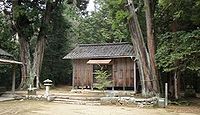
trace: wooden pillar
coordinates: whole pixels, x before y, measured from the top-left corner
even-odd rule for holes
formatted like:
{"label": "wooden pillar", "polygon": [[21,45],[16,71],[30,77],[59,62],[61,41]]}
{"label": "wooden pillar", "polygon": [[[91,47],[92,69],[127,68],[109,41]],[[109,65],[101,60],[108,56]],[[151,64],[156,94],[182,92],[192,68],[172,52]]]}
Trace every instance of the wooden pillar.
{"label": "wooden pillar", "polygon": [[165,83],[165,108],[168,104],[168,83]]}
{"label": "wooden pillar", "polygon": [[123,70],[121,70],[121,74],[123,81],[123,91],[125,91],[125,77],[123,73]]}
{"label": "wooden pillar", "polygon": [[[112,91],[114,91],[114,78],[112,78]],[[113,75],[112,74],[112,76],[113,76]]]}
{"label": "wooden pillar", "polygon": [[137,90],[137,84],[136,71],[136,61],[134,61],[134,91],[136,94]]}
{"label": "wooden pillar", "polygon": [[[39,89],[40,87],[40,83],[39,80],[40,82],[39,77],[37,74],[36,79],[36,88]],[[34,87],[34,84],[33,85]]]}
{"label": "wooden pillar", "polygon": [[125,91],[126,84],[126,80],[125,71],[124,73],[125,69],[126,64],[125,66],[126,63],[122,61],[125,61],[126,60],[122,58],[121,60],[120,58],[120,62],[121,66],[120,69],[123,80],[123,91]]}
{"label": "wooden pillar", "polygon": [[93,65],[91,63],[90,68],[90,76],[89,80],[90,78],[89,82],[90,80],[91,90],[93,90],[93,74],[94,76],[93,71]]}
{"label": "wooden pillar", "polygon": [[12,93],[14,96],[15,90],[15,75],[16,65],[15,64],[11,65],[13,66],[13,70],[12,83]]}
{"label": "wooden pillar", "polygon": [[[113,64],[112,67],[112,91],[114,91],[115,84],[114,81],[115,83],[114,78],[115,80],[114,76],[115,78],[114,74],[114,70],[115,64]],[[113,61],[113,63],[114,63],[114,62]]]}
{"label": "wooden pillar", "polygon": [[79,74],[81,84],[81,88],[83,91],[85,79],[85,75],[83,74],[84,72],[83,68],[84,69],[85,68],[83,64],[84,64],[84,60],[80,60],[79,67],[80,72],[79,70],[80,73]]}
{"label": "wooden pillar", "polygon": [[75,66],[76,68],[75,63],[76,62],[72,61],[73,66],[73,70],[72,83],[72,89],[76,88],[75,87]]}
{"label": "wooden pillar", "polygon": [[93,66],[95,65],[92,65],[91,69],[92,67],[92,72],[91,70],[92,74],[90,80],[91,78],[90,82],[91,80],[91,90],[95,89],[94,88],[93,84],[94,86],[94,79]]}

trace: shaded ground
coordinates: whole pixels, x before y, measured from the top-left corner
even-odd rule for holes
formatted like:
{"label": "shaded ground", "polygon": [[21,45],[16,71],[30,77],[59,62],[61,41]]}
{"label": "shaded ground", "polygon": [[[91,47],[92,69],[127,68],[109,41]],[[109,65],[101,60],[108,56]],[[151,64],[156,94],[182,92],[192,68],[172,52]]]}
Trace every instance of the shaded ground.
{"label": "shaded ground", "polygon": [[147,108],[128,107],[116,106],[98,106],[78,105],[72,105],[56,103],[42,101],[38,101],[20,100],[22,101],[17,100],[15,101],[0,102],[0,115],[152,115],[200,115],[200,108],[196,107],[178,107],[176,106],[175,108],[172,106],[166,109],[154,108],[149,109]]}

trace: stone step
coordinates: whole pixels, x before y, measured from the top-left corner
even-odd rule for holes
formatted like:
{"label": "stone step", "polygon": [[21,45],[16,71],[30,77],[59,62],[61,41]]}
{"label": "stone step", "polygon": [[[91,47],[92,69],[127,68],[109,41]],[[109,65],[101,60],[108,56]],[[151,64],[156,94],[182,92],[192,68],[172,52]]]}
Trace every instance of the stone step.
{"label": "stone step", "polygon": [[76,100],[81,100],[94,101],[100,100],[101,97],[69,97],[69,99]]}
{"label": "stone step", "polygon": [[62,98],[71,97],[102,97],[106,95],[97,95],[93,94],[95,95],[92,95],[88,94],[90,95],[86,94],[54,94],[56,93],[50,95],[58,97]]}
{"label": "stone step", "polygon": [[65,99],[69,99],[69,96],[57,95],[53,96],[56,98]]}
{"label": "stone step", "polygon": [[74,94],[68,93],[70,94],[63,94],[55,93],[51,94],[50,92],[50,95],[61,98],[74,97],[103,97],[106,95],[98,95],[84,94]]}
{"label": "stone step", "polygon": [[15,99],[11,97],[10,97],[0,97],[0,102],[6,101],[10,101]]}
{"label": "stone step", "polygon": [[56,98],[64,99],[68,99],[81,100],[92,100],[90,101],[100,100],[101,96],[68,96],[64,95],[66,96],[60,95],[51,95],[54,96]]}
{"label": "stone step", "polygon": [[54,101],[61,101],[72,102],[70,101],[75,102],[80,102],[82,101],[87,102],[100,102],[100,100],[83,100],[69,99],[65,99],[59,98],[55,98]]}
{"label": "stone step", "polygon": [[107,95],[122,96],[133,96],[137,93],[133,91],[129,91],[117,90],[106,90],[103,92],[99,90],[86,90],[76,89],[72,89],[71,92],[73,94],[80,94],[95,95],[106,96]]}
{"label": "stone step", "polygon": [[67,99],[59,98],[55,98],[54,101],[65,101],[63,102],[70,101],[78,101],[80,100],[75,100]]}
{"label": "stone step", "polygon": [[79,100],[65,99],[56,99],[52,102],[58,103],[71,104],[85,105],[101,105],[100,101],[87,101]]}

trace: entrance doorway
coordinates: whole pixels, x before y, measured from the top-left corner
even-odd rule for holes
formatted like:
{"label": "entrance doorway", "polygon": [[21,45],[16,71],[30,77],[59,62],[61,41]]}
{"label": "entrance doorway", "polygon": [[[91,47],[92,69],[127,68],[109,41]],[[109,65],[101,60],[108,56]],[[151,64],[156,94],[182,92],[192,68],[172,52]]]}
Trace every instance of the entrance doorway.
{"label": "entrance doorway", "polygon": [[103,65],[94,64],[93,67],[93,83],[97,83],[96,75],[96,71],[99,70],[107,71],[108,75],[110,75],[108,78],[109,81],[112,81],[112,65],[105,64]]}

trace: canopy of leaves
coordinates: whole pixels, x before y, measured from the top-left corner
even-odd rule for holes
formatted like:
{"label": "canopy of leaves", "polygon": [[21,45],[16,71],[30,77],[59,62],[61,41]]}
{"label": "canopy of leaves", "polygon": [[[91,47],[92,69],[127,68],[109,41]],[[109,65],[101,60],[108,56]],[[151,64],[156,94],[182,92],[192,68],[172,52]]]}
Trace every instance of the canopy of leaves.
{"label": "canopy of leaves", "polygon": [[158,4],[156,8],[155,19],[155,25],[157,39],[157,53],[156,55],[157,59],[157,63],[160,69],[167,72],[177,69],[181,71],[190,70],[195,71],[199,71],[200,63],[198,59],[199,59],[200,43],[199,31],[200,21],[200,4],[199,0],[159,0]]}
{"label": "canopy of leaves", "polygon": [[17,53],[15,53],[17,50],[17,44],[15,43],[15,39],[12,38],[12,31],[10,27],[11,27],[9,21],[6,17],[5,18],[1,12],[0,15],[0,49],[1,47],[4,51],[5,50],[10,53],[15,54]]}
{"label": "canopy of leaves", "polygon": [[[12,40],[15,43],[12,39],[14,37],[12,33],[16,33],[17,31],[21,38],[21,36],[25,37],[28,42],[31,46],[30,51],[33,54],[38,35],[41,28],[45,30],[44,34],[47,38],[46,45],[45,49],[44,62],[42,70],[42,74],[40,76],[42,82],[45,78],[52,78],[53,82],[54,80],[56,84],[62,83],[66,83],[67,77],[68,79],[71,72],[70,63],[63,60],[62,59],[62,58],[66,53],[68,50],[70,45],[68,39],[70,38],[69,33],[70,27],[71,27],[67,19],[64,18],[63,12],[65,5],[63,0],[56,0],[56,2],[53,0],[46,0],[48,1],[40,0],[23,0],[18,2],[18,3],[14,8],[13,6],[15,1],[0,1],[5,3],[2,5],[7,5],[7,9],[2,9],[0,10],[5,15],[1,15],[0,22],[0,27],[2,31],[0,34],[0,42],[2,42],[2,47],[7,47],[7,46],[11,47]],[[51,23],[47,25],[42,22],[42,18],[43,18],[45,14],[46,2],[51,2],[52,7],[56,7],[51,13],[53,14],[48,21]],[[6,8],[4,7],[6,6],[2,7],[0,8]],[[4,19],[9,18],[6,20]],[[60,3],[62,2],[63,4]]]}
{"label": "canopy of leaves", "polygon": [[[82,17],[79,18],[79,23],[75,32],[77,33],[77,38],[79,43],[92,43],[111,42],[118,42],[129,41],[129,34],[125,23],[119,20],[119,21],[114,20],[115,17],[112,16],[110,12],[110,8],[106,1],[96,1],[96,5],[97,4],[100,6],[96,12],[92,12],[91,15]],[[118,18],[122,18],[127,17],[127,13],[123,11],[118,9],[117,14]]]}
{"label": "canopy of leaves", "polygon": [[58,7],[57,10],[54,11],[51,20],[52,18],[52,23],[53,23],[51,28],[52,28],[48,36],[48,39],[47,44],[45,50],[43,66],[41,76],[41,82],[46,79],[51,79],[53,80],[55,85],[62,84],[71,83],[70,78],[72,72],[70,60],[64,60],[62,59],[69,51],[71,45],[70,44],[70,36],[71,24],[63,15],[64,12],[69,6],[63,3],[63,4]]}
{"label": "canopy of leaves", "polygon": [[[18,56],[18,46],[16,42],[15,41],[12,36],[12,32],[9,20],[5,17],[3,13],[0,12],[0,48],[8,52],[13,55],[16,60]],[[0,86],[3,86],[7,88],[8,89],[10,89],[12,85],[11,86],[12,82],[12,74],[13,68],[12,70],[12,65],[4,65],[0,64]],[[17,85],[19,84],[18,81],[20,80],[18,70],[17,72],[17,80],[16,78]]]}
{"label": "canopy of leaves", "polygon": [[[200,12],[199,14],[200,8],[200,1],[198,0],[159,0],[159,2],[156,8],[155,18],[155,22],[156,28],[157,33],[161,33],[162,34],[167,31],[172,31],[173,26],[175,26],[177,32],[178,31],[188,31],[195,30],[199,27],[200,23]],[[175,23],[177,24],[173,25],[173,23]]]}
{"label": "canopy of leaves", "polygon": [[158,49],[156,55],[158,67],[162,70],[167,72],[172,71],[176,69],[181,70],[179,71],[184,71],[188,69],[194,71],[200,71],[200,30],[195,30],[191,32],[180,31],[171,33],[169,32],[164,34],[160,36],[159,37],[159,43],[157,47]]}

